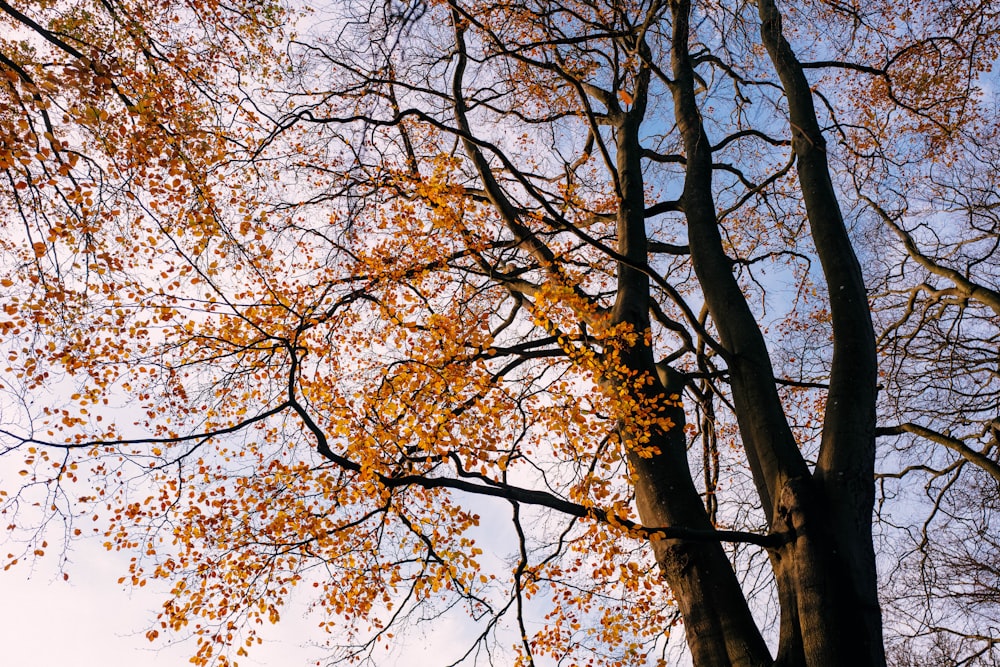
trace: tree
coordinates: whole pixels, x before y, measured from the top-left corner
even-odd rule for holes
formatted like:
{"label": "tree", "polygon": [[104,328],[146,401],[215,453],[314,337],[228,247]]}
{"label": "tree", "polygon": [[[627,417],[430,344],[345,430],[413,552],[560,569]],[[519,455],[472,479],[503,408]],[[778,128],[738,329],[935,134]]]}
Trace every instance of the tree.
{"label": "tree", "polygon": [[[35,552],[57,517],[72,537],[85,514],[109,517],[108,548],[133,551],[132,585],[152,576],[175,581],[157,628],[197,636],[197,664],[224,663],[253,644],[255,621],[275,620],[291,586],[309,580],[344,660],[370,657],[408,623],[464,609],[481,631],[462,659],[472,662],[509,649],[520,663],[641,664],[663,649],[678,618],[696,666],[886,664],[873,534],[878,436],[915,435],[885,465],[902,468],[923,445],[989,474],[997,465],[993,443],[977,450],[948,423],[996,423],[976,405],[952,412],[913,389],[913,378],[942,377],[937,350],[953,351],[961,377],[947,394],[955,399],[965,382],[996,394],[989,353],[967,341],[991,342],[989,307],[996,268],[987,237],[931,220],[956,236],[933,248],[911,225],[911,184],[933,182],[989,149],[963,140],[996,127],[976,88],[998,52],[998,17],[984,4],[888,3],[872,9],[838,3],[542,2],[328,3],[297,19],[298,9],[257,2],[106,1],[19,7],[0,0],[14,37],[0,44],[6,84],[2,111],[6,276],[7,404],[22,406],[3,433],[27,462],[20,492],[4,495],[4,510]],[[903,269],[885,268],[867,245],[864,229],[892,235]],[[962,636],[996,642],[973,612]],[[984,513],[976,561],[997,540]],[[981,322],[957,338],[947,331],[969,311]],[[32,402],[31,394],[66,389],[67,404]],[[509,539],[505,560],[476,543]],[[23,509],[33,502],[48,510],[38,525]],[[951,180],[961,197],[989,193]],[[951,246],[973,259],[956,269]],[[924,273],[951,282],[933,288]]]}
{"label": "tree", "polygon": [[944,170],[932,170],[923,180],[919,195],[902,200],[887,186],[878,202],[868,204],[885,224],[885,232],[899,239],[901,255],[914,265],[904,272],[893,269],[883,272],[880,301],[885,304],[882,344],[892,364],[879,434],[903,436],[894,448],[901,453],[881,476],[880,484],[911,517],[905,535],[899,529],[895,550],[901,564],[887,573],[886,585],[893,593],[890,604],[908,621],[903,650],[939,656],[929,659],[936,664],[994,664],[996,633],[981,631],[992,626],[997,613],[995,512],[1000,470],[996,462],[997,420],[994,352],[1000,301],[995,290],[996,204],[996,140],[990,134],[977,132],[963,137],[963,144],[974,149]]}

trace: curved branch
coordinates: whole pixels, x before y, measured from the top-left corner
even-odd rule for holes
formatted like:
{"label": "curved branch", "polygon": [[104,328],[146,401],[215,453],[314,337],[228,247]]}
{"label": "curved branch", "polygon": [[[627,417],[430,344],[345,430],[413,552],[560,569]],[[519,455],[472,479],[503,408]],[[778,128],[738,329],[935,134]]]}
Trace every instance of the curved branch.
{"label": "curved branch", "polygon": [[968,446],[965,441],[939,432],[929,428],[908,422],[896,425],[876,428],[876,436],[881,437],[899,435],[906,433],[910,433],[934,442],[954,451],[971,463],[981,468],[989,474],[1000,483],[1000,464]]}

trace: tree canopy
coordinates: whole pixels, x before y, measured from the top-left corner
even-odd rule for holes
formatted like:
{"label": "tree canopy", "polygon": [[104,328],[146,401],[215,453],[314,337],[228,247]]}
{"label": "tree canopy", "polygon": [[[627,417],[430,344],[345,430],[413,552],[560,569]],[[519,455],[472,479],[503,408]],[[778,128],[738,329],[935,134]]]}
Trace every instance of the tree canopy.
{"label": "tree canopy", "polygon": [[258,624],[277,621],[293,586],[308,584],[331,661],[380,662],[416,626],[465,617],[476,630],[443,664],[673,664],[684,650],[697,667],[984,664],[1000,660],[999,510],[1000,141],[992,67],[1000,53],[1000,12],[988,2],[502,0],[272,2],[252,0],[0,0],[0,254],[3,348],[1,453],[24,465],[0,486],[0,508],[13,537],[6,567],[56,548],[66,560],[73,537],[96,531],[111,549],[133,555],[127,584],[166,579],[173,589],[148,637],[191,637],[195,665],[233,665],[256,644]]}

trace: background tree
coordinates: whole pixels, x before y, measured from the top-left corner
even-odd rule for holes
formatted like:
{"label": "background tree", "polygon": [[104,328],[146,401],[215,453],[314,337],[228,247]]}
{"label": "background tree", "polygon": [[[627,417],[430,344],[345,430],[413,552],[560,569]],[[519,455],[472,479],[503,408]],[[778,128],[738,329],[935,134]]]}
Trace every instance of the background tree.
{"label": "background tree", "polygon": [[[937,166],[924,173],[919,195],[904,200],[894,195],[892,186],[883,188],[881,203],[867,202],[884,225],[884,232],[898,239],[903,268],[885,271],[880,302],[885,304],[882,343],[892,364],[880,434],[895,441],[878,484],[898,508],[885,511],[900,565],[887,573],[890,604],[899,608],[909,636],[904,645],[925,648],[928,642],[948,656],[944,664],[992,664],[996,660],[993,624],[997,614],[996,494],[1000,480],[997,451],[996,341],[1000,301],[996,289],[996,139],[981,129],[963,138],[963,150],[945,170]],[[916,586],[929,594],[917,596],[907,593]],[[913,522],[903,531],[897,516]]]}
{"label": "background tree", "polygon": [[[132,585],[152,576],[175,582],[156,628],[197,637],[197,664],[224,663],[254,643],[255,622],[276,619],[292,585],[309,581],[339,659],[374,657],[406,624],[462,611],[479,624],[479,635],[455,660],[642,664],[667,648],[670,628],[681,619],[695,665],[885,665],[873,525],[878,434],[898,439],[879,467],[880,482],[907,477],[922,452],[933,508],[923,524],[904,494],[882,493],[880,539],[921,524],[924,538],[889,583],[928,576],[958,597],[895,598],[890,636],[941,634],[940,614],[961,607],[960,650],[988,660],[995,642],[985,603],[958,575],[996,562],[989,504],[980,502],[945,534],[932,528],[995,469],[995,382],[995,268],[989,187],[959,177],[961,165],[989,164],[990,142],[962,143],[994,131],[976,87],[997,54],[997,16],[983,4],[889,3],[871,10],[838,3],[542,2],[317,5],[297,23],[276,5],[170,2],[0,5],[13,37],[0,44],[6,81],[3,120],[6,301],[8,453],[25,452],[24,484],[2,496],[12,525],[29,531],[27,551],[40,551],[52,517],[72,536],[93,512],[111,519],[107,547],[133,552]],[[969,201],[968,227],[930,213],[959,198]],[[65,406],[37,397],[67,389]],[[25,506],[51,508],[38,525]],[[911,186],[935,184],[922,199]]]}

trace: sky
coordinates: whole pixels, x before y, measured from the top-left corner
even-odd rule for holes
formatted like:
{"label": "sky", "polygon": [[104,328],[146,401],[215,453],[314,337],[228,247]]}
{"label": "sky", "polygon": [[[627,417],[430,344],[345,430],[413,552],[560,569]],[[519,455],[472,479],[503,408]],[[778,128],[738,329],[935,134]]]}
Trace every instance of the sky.
{"label": "sky", "polygon": [[[145,588],[129,591],[116,581],[128,570],[130,554],[106,552],[100,538],[77,538],[71,546],[68,581],[58,571],[55,552],[32,563],[23,562],[7,571],[0,570],[0,642],[3,667],[190,667],[189,657],[196,651],[194,642],[166,644],[162,637],[152,644],[145,635],[167,595],[170,583],[151,579]],[[310,587],[299,587],[282,611],[282,619],[277,625],[260,628],[263,644],[250,650],[249,657],[238,658],[240,667],[303,667],[326,663],[323,650],[315,645],[326,636],[318,627],[319,617],[307,614],[305,596],[294,597],[297,590],[305,593]],[[454,619],[442,618],[424,630],[418,629],[407,635],[405,647],[379,659],[379,666],[438,667],[453,660],[470,645],[472,628]],[[10,549],[4,544],[4,556]]]}
{"label": "sky", "polygon": [[[64,571],[59,569],[57,546],[51,543],[42,558],[21,558],[18,564],[5,571],[0,566],[0,667],[190,667],[189,659],[197,649],[194,641],[170,643],[168,632],[152,643],[144,636],[155,624],[156,614],[168,596],[171,582],[147,578],[147,586],[131,590],[117,580],[128,573],[132,552],[108,552],[102,544],[107,539],[100,535],[73,537]],[[310,586],[293,587],[281,611],[281,622],[257,629],[263,643],[238,660],[240,667],[301,667],[327,663],[328,652],[316,645],[327,637],[318,626],[321,617],[308,613]],[[453,661],[469,647],[479,630],[461,614],[448,614],[423,627],[412,628],[390,653],[378,656],[379,667],[440,667]],[[21,458],[14,452],[0,458],[0,487],[10,491],[19,486]],[[0,564],[7,562],[7,553],[22,553],[25,545],[0,531]],[[502,540],[505,531],[485,532],[481,544],[491,552]],[[55,543],[59,528],[49,531],[46,538]],[[475,507],[485,514],[488,506]]]}
{"label": "sky", "polygon": [[[130,591],[116,581],[128,571],[130,554],[106,552],[101,538],[76,538],[71,547],[67,581],[57,567],[55,552],[32,563],[23,562],[7,571],[0,570],[0,644],[3,648],[2,667],[190,667],[189,657],[196,651],[194,642],[166,644],[162,637],[153,644],[145,636],[169,590],[169,583],[150,579],[146,587]],[[265,641],[238,660],[240,667],[303,667],[326,663],[323,650],[314,645],[326,636],[318,627],[319,617],[307,614],[305,597],[294,598],[295,592],[312,590],[308,587],[298,587],[282,610],[282,620],[276,625],[262,627],[259,634]],[[406,645],[377,661],[380,666],[439,667],[457,658],[471,643],[473,628],[456,619],[442,618],[423,629],[417,628],[407,635]],[[10,544],[3,544],[3,556],[10,550]]]}
{"label": "sky", "polygon": [[[128,555],[109,553],[95,540],[77,540],[72,546],[69,580],[65,581],[57,570],[55,557],[45,557],[32,564],[24,563],[0,574],[0,586],[3,601],[0,605],[0,643],[3,647],[3,664],[9,667],[113,667],[128,665],[155,667],[190,667],[189,658],[195,649],[193,643],[163,646],[163,642],[151,643],[144,636],[166,594],[166,583],[153,581],[143,589],[130,592],[116,582],[128,569]],[[263,630],[264,644],[240,661],[241,666],[274,665],[297,667],[314,663],[321,654],[307,644],[320,634],[315,619],[303,619],[304,609],[292,607],[279,624]]]}

